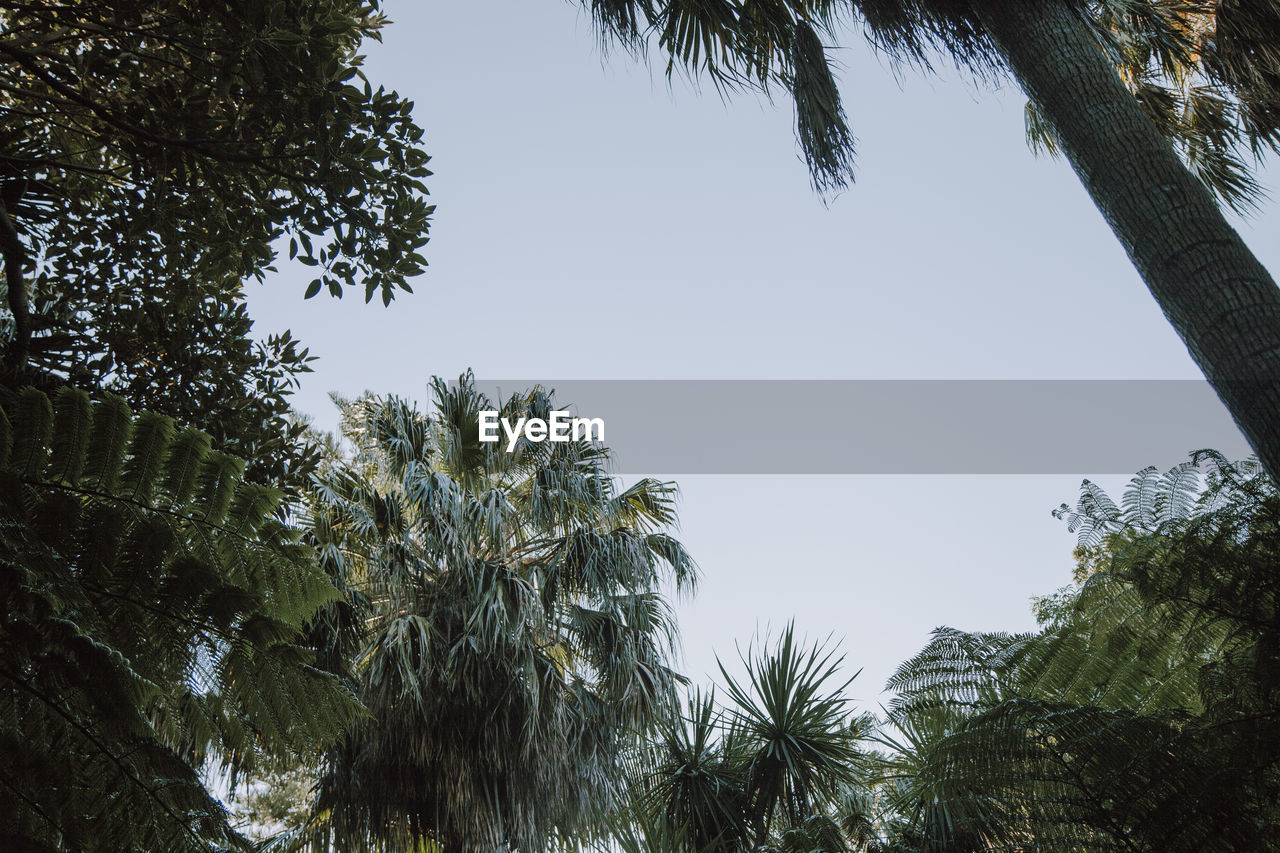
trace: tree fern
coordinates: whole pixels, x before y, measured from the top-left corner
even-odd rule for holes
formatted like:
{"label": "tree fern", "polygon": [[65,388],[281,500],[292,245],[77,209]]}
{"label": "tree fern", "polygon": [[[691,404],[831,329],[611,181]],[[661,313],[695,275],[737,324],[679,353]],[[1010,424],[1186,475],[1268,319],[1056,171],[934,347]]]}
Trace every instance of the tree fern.
{"label": "tree fern", "polygon": [[[924,848],[972,849],[1207,850],[1274,850],[1280,818],[1274,804],[1280,789],[1280,661],[1273,651],[1280,639],[1280,499],[1254,461],[1234,464],[1206,450],[1163,474],[1147,468],[1132,479],[1119,505],[1087,480],[1077,506],[1057,511],[1080,536],[1078,587],[1038,603],[1043,632],[1019,638],[941,630],[921,654],[902,666],[890,685],[898,690],[885,738],[905,799],[948,811],[954,818],[935,822],[907,821]],[[928,738],[910,738],[930,721],[937,721]]]}
{"label": "tree fern", "polygon": [[0,769],[0,822],[10,849],[204,851],[244,846],[203,784],[201,772],[220,764],[237,773],[321,747],[357,715],[360,707],[299,643],[304,621],[339,594],[292,531],[274,516],[280,493],[238,481],[241,463],[210,449],[209,438],[152,413],[132,416],[121,399],[108,396],[92,405],[84,392],[64,388],[52,403],[43,393],[27,388],[6,404],[0,422],[0,735],[11,761]]}

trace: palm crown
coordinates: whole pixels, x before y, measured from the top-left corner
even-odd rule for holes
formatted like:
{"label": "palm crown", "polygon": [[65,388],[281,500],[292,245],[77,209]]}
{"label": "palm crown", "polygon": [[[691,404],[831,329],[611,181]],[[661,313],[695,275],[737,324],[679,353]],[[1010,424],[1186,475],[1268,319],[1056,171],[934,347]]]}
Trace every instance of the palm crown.
{"label": "palm crown", "polygon": [[[694,563],[666,529],[674,523],[674,485],[646,479],[620,491],[605,469],[609,451],[594,444],[521,442],[513,451],[478,441],[478,412],[494,407],[466,375],[454,387],[435,380],[435,414],[429,417],[396,398],[367,398],[344,404],[344,434],[356,445],[354,459],[333,469],[318,484],[310,523],[326,567],[346,589],[365,643],[352,677],[372,715],[330,755],[320,806],[333,809],[313,841],[322,847],[330,834],[392,846],[432,838],[450,850],[510,844],[526,850],[542,849],[554,835],[578,831],[581,821],[611,799],[619,749],[669,707],[678,677],[668,665],[675,638],[674,621],[661,591],[668,582],[687,590],[695,581]],[[537,390],[513,396],[500,407],[503,417],[546,417],[554,407],[552,395]]]}

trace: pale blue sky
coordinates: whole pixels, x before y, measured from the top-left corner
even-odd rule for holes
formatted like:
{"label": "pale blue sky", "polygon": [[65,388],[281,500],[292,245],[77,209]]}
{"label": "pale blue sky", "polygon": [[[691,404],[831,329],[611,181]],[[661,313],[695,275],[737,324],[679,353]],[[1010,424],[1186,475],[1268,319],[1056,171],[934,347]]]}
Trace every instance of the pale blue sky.
{"label": "pale blue sky", "polygon": [[[422,399],[430,375],[455,376],[470,366],[481,377],[773,379],[804,378],[1199,378],[1195,367],[1066,164],[1031,156],[1022,138],[1022,97],[1012,85],[992,94],[952,69],[931,77],[870,54],[852,29],[840,34],[841,89],[859,145],[859,182],[826,206],[812,193],[793,139],[790,103],[746,94],[725,103],[618,53],[603,58],[586,14],[569,2],[390,2],[383,46],[369,46],[369,76],[414,99],[435,174],[429,185],[438,208],[427,253],[431,267],[392,308],[301,296],[309,275],[288,268],[249,297],[261,333],[290,328],[321,358],[296,403],[327,427],[336,419],[326,393],[392,392]],[[683,537],[705,572],[700,596],[681,608],[689,674],[697,678],[759,626],[794,619],[809,635],[841,637],[851,665],[865,670],[851,692],[872,703],[895,663],[919,649],[934,626],[1015,630],[1032,626],[1027,600],[1068,582],[1074,539],[1048,510],[1076,495],[1080,477],[792,476],[681,477]],[[1271,202],[1240,230],[1270,269],[1280,271],[1280,210]],[[1179,459],[1137,459],[1133,465],[1172,465]]]}

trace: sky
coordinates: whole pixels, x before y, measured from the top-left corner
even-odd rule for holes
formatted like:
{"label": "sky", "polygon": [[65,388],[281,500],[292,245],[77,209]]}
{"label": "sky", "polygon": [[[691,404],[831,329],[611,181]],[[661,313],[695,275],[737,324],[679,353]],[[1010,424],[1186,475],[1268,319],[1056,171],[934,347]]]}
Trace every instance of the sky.
{"label": "sky", "polygon": [[[391,23],[366,53],[369,78],[414,100],[435,174],[427,183],[437,208],[426,253],[431,268],[390,306],[301,296],[311,275],[281,262],[281,272],[248,294],[259,334],[291,329],[319,359],[294,402],[324,428],[337,423],[329,391],[395,393],[427,402],[427,380],[473,369],[481,378],[612,379],[1196,379],[1201,375],[1065,162],[1034,157],[1023,139],[1023,96],[1010,82],[995,91],[942,64],[936,73],[892,66],[847,25],[833,43],[846,110],[858,142],[858,181],[833,200],[814,195],[794,141],[792,109],[785,95],[721,97],[617,51],[602,51],[588,14],[566,0],[387,0]],[[753,636],[794,621],[801,635],[840,643],[850,673],[862,669],[849,694],[873,711],[896,664],[920,649],[935,626],[1014,631],[1033,628],[1029,600],[1069,583],[1074,538],[1049,510],[1077,495],[1084,471],[1071,475],[681,476],[681,537],[703,571],[699,594],[679,605],[686,673],[703,684]],[[1280,209],[1271,201],[1237,227],[1268,269],[1280,271]],[[1178,458],[1134,458],[1132,468],[1174,465]],[[1272,165],[1263,182],[1274,192],[1280,172]],[[1118,491],[1124,477],[1093,477]]]}

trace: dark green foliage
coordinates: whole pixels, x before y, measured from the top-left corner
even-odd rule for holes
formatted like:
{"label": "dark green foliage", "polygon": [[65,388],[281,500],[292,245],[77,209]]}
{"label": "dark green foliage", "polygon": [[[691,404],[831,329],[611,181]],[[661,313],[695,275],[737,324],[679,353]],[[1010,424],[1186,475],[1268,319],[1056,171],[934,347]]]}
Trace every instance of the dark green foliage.
{"label": "dark green foliage", "polygon": [[828,176],[844,175],[852,172],[854,141],[848,129],[835,80],[832,74],[818,32],[806,22],[796,25],[794,42],[792,94],[796,105],[796,131],[803,150],[807,152],[817,188],[822,191],[838,187],[839,183]]}
{"label": "dark green foliage", "polygon": [[873,738],[886,751],[864,755],[856,744],[867,723],[842,719],[843,698],[820,684],[833,673],[828,656],[796,649],[787,633],[774,651],[746,657],[748,680],[728,683],[734,706],[718,711],[711,697],[694,696],[683,718],[660,727],[660,734],[633,761],[629,801],[613,816],[615,844],[625,851],[772,851],[898,853],[977,853],[981,851],[1275,851],[1280,834],[1280,554],[1280,495],[1255,461],[1234,464],[1207,450],[1167,472],[1146,469],[1133,478],[1120,503],[1086,480],[1078,505],[1057,510],[1079,534],[1077,585],[1036,603],[1042,631],[1017,635],[939,629],[923,651],[901,666],[888,685],[895,697]]}
{"label": "dark green foliage", "polygon": [[825,0],[665,0],[661,3],[648,0],[585,0],[604,39],[616,41],[633,52],[643,52],[651,38],[668,58],[668,75],[682,68],[695,77],[706,76],[720,90],[752,85],[766,90],[778,85],[793,95],[796,108],[796,135],[810,167],[814,187],[823,193],[839,190],[851,179],[854,139],[848,127],[828,58],[821,39],[845,8]]}
{"label": "dark green foliage", "polygon": [[317,460],[288,416],[287,398],[312,359],[289,334],[255,335],[244,304],[243,286],[273,270],[274,245],[288,238],[290,256],[316,268],[312,289],[339,295],[351,286],[387,302],[426,266],[419,252],[427,240],[426,160],[408,102],[364,79],[358,47],[384,23],[376,4],[350,0],[244,2],[104,0],[0,4],[0,247],[5,257],[10,327],[4,336],[6,384],[111,389],[137,408],[162,413],[210,433],[219,446],[249,461],[251,479],[300,486]]}
{"label": "dark green foliage", "polygon": [[1204,453],[1162,475],[1150,468],[1134,478],[1120,506],[1087,480],[1077,507],[1059,510],[1081,534],[1079,587],[1039,603],[1043,632],[1020,636],[940,631],[920,655],[903,665],[889,686],[900,692],[889,718],[901,735],[884,738],[894,750],[899,835],[917,838],[917,849],[1072,849],[1150,851],[1260,851],[1274,849],[1280,834],[1280,656],[1280,497],[1255,462],[1232,464],[1213,453]]}
{"label": "dark green foliage", "polygon": [[201,774],[221,766],[235,775],[317,751],[357,716],[360,707],[332,676],[314,666],[314,653],[300,644],[303,622],[339,594],[292,532],[273,517],[281,493],[239,480],[240,463],[209,449],[209,438],[190,430],[176,431],[167,417],[145,413],[133,419],[121,399],[109,397],[92,406],[85,392],[64,388],[53,405],[38,391],[25,389],[0,419],[0,436],[17,438],[0,471],[0,752],[0,833],[5,849],[103,851],[212,851],[244,846],[228,825],[222,806],[207,793]]}
{"label": "dark green foliage", "polygon": [[[1280,33],[1280,5],[1266,0],[1215,2],[1176,0],[1099,0],[1086,4],[1088,18],[1124,80],[1153,122],[1174,144],[1189,169],[1234,210],[1250,211],[1266,194],[1253,175],[1259,155],[1280,150],[1280,54],[1273,41]],[[1027,136],[1034,148],[1057,152],[1052,132],[1031,104],[1027,112]]]}

